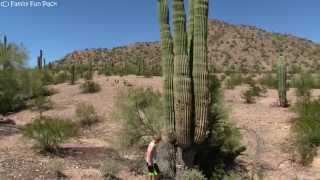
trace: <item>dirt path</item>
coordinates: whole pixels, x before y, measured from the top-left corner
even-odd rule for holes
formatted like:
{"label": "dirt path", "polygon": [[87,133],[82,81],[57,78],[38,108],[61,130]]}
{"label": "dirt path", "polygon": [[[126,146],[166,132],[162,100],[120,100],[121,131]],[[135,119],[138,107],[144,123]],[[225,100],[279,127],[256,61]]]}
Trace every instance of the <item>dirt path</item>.
{"label": "dirt path", "polygon": [[[231,106],[231,118],[235,125],[241,129],[243,136],[243,140],[248,149],[245,153],[246,156],[242,157],[250,170],[262,172],[264,179],[277,180],[292,180],[296,178],[302,179],[315,180],[320,178],[320,167],[316,162],[310,168],[304,168],[294,162],[294,158],[292,154],[292,140],[290,134],[290,129],[293,123],[295,114],[289,109],[280,108],[273,105],[277,102],[277,92],[274,90],[269,90],[265,97],[259,98],[255,104],[244,104],[241,98],[241,94],[242,88],[240,87],[235,90],[225,90],[225,97],[227,104]],[[291,101],[295,101],[294,93],[291,89],[288,96]]]}

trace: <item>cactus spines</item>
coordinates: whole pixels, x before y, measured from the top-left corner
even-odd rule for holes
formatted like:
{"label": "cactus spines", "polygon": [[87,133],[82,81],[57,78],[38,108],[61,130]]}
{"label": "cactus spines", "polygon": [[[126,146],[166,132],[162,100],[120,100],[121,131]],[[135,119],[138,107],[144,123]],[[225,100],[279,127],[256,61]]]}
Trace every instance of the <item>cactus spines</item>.
{"label": "cactus spines", "polygon": [[279,58],[277,67],[277,71],[278,87],[278,91],[280,106],[282,107],[286,107],[288,106],[287,95],[286,96],[287,90],[287,69],[285,60],[283,56],[281,55]]}
{"label": "cactus spines", "polygon": [[194,12],[194,31],[193,54],[193,71],[192,73],[194,86],[195,118],[195,134],[194,141],[199,144],[203,142],[206,137],[206,135],[208,124],[208,116],[210,99],[209,84],[208,60],[207,55],[207,47],[208,25],[208,0],[196,0]]}
{"label": "cactus spines", "polygon": [[163,71],[164,91],[164,99],[165,113],[165,117],[167,121],[166,123],[167,127],[170,132],[174,131],[175,127],[174,103],[173,80],[174,69],[174,65],[173,60],[174,62],[173,49],[173,42],[172,37],[170,32],[169,15],[169,10],[167,2],[167,0],[158,0],[159,16],[160,27],[161,45],[161,55]]}

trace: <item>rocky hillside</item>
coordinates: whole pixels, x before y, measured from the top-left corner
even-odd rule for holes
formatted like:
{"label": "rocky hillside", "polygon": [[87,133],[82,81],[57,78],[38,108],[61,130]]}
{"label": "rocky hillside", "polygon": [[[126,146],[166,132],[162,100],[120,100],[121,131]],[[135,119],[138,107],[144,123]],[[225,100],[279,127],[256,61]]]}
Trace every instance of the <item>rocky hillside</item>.
{"label": "rocky hillside", "polygon": [[[312,41],[285,34],[267,32],[261,29],[250,26],[241,26],[229,24],[218,20],[209,20],[209,58],[210,64],[214,65],[217,69],[226,71],[230,70],[243,71],[270,71],[274,65],[282,50],[286,56],[291,69],[300,66],[314,71],[320,69],[320,44],[313,43]],[[91,60],[99,62],[109,60],[116,64],[127,62],[135,63],[142,60],[146,65],[160,66],[160,56],[159,43],[155,42],[153,43],[138,43],[131,45],[109,49],[87,49],[79,51],[75,51],[65,56],[59,63],[84,62]]]}

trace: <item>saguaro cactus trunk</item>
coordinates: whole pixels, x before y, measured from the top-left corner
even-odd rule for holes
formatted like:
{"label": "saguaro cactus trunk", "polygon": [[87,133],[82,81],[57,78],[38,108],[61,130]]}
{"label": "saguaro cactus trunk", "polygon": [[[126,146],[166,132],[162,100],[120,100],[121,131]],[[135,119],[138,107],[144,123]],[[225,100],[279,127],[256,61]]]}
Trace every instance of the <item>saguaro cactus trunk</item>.
{"label": "saguaro cactus trunk", "polygon": [[282,107],[286,107],[288,106],[287,95],[287,69],[285,60],[283,56],[281,55],[278,61],[277,70],[278,89],[279,100],[281,108]]}
{"label": "saguaro cactus trunk", "polygon": [[73,85],[75,84],[76,74],[76,69],[75,64],[72,64],[71,67],[71,80],[70,84]]}

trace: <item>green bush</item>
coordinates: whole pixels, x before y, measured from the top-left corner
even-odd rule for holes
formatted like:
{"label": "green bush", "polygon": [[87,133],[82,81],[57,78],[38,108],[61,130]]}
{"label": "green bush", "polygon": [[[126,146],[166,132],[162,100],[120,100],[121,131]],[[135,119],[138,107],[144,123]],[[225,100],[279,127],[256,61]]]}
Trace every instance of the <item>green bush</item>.
{"label": "green bush", "polygon": [[242,91],[242,96],[241,96],[247,104],[250,104],[255,102],[256,98],[256,97],[260,97],[264,95],[267,91],[263,86],[256,85],[255,81],[252,81],[251,83],[250,81],[249,88],[244,91]]}
{"label": "green bush", "polygon": [[42,72],[34,70],[16,70],[14,71],[0,71],[0,113],[4,114],[10,112],[14,112],[19,110],[24,107],[27,101],[31,99],[35,99],[40,96],[46,96],[53,95],[49,88],[46,87],[44,81]]}
{"label": "green bush", "polygon": [[68,74],[64,71],[60,70],[62,71],[57,72],[54,76],[55,85],[56,84],[58,84],[66,82],[68,79]]}
{"label": "green bush", "polygon": [[127,91],[122,91],[116,102],[116,110],[114,113],[115,119],[121,120],[122,127],[121,136],[121,145],[126,148],[127,147],[144,147],[147,143],[145,137],[151,137],[158,133],[162,130],[164,120],[162,108],[161,96],[159,92],[155,92],[149,88],[131,88]]}
{"label": "green bush", "polygon": [[299,98],[308,99],[311,97],[311,90],[315,88],[317,88],[316,85],[316,80],[312,75],[308,73],[303,72],[300,74],[296,75],[292,81],[292,86],[296,88],[296,94]]}
{"label": "green bush", "polygon": [[84,75],[84,79],[87,80],[92,80],[93,78],[93,72],[89,70],[85,72]]}
{"label": "green bush", "polygon": [[80,88],[82,93],[95,93],[100,91],[101,90],[101,86],[97,83],[93,81],[89,80],[86,81],[82,84],[81,84]]}
{"label": "green bush", "polygon": [[[210,127],[207,141],[200,148],[199,146],[199,151],[195,157],[196,163],[206,176],[206,177],[210,178],[223,179],[224,176],[228,174],[228,169],[229,165],[233,163],[236,157],[240,155],[245,149],[245,147],[241,145],[240,141],[241,137],[240,131],[236,128],[232,126],[229,121],[229,113],[227,108],[225,107],[222,92],[220,87],[220,83],[215,75],[211,75],[211,85],[210,89],[212,93],[211,94],[212,103],[210,108],[209,121]],[[214,154],[214,156],[211,155]]]}
{"label": "green bush", "polygon": [[268,74],[265,74],[258,80],[260,84],[269,88],[273,89],[277,89],[278,85],[278,83],[277,79],[275,75],[270,73],[266,73]]}
{"label": "green bush", "polygon": [[55,80],[53,75],[51,71],[49,70],[43,69],[41,72],[41,80],[44,85],[48,85],[56,83],[55,82]]}
{"label": "green bush", "polygon": [[24,101],[27,95],[25,95],[21,85],[22,83],[19,82],[19,76],[13,71],[0,71],[0,114],[7,114],[5,113],[16,111],[20,109],[25,106],[25,101]]}
{"label": "green bush", "polygon": [[41,116],[44,111],[47,111],[53,108],[53,104],[51,100],[47,97],[43,96],[40,96],[33,99],[33,103],[32,104],[34,108],[32,109],[38,111],[39,111],[39,112]]}
{"label": "green bush", "polygon": [[99,122],[99,118],[97,114],[93,105],[86,104],[84,103],[80,103],[76,108],[76,117],[79,122],[81,126],[90,126],[98,122]]}
{"label": "green bush", "polygon": [[260,97],[267,93],[267,89],[263,86],[258,85],[254,82],[256,81],[252,81],[249,85],[253,95],[257,97]]}
{"label": "green bush", "polygon": [[35,140],[42,151],[49,152],[56,152],[58,149],[59,144],[64,142],[71,137],[75,135],[76,135],[78,129],[77,127],[72,121],[58,118],[56,117],[40,117],[36,119],[30,124],[26,125],[26,126],[23,131],[25,137]]}
{"label": "green bush", "polygon": [[241,96],[242,98],[245,102],[245,103],[250,104],[255,103],[256,97],[254,94],[253,90],[250,88],[246,89],[248,90],[243,91]]}
{"label": "green bush", "polygon": [[295,122],[294,128],[294,132],[296,141],[297,149],[301,157],[302,164],[306,165],[312,162],[313,158],[316,154],[317,148],[320,144],[320,99],[317,100],[307,101],[299,101],[296,105],[294,109],[298,116]]}
{"label": "green bush", "polygon": [[225,87],[228,89],[233,89],[237,86],[241,85],[243,83],[243,79],[241,74],[239,73],[235,73],[231,74],[231,76],[226,78],[225,81]]}

